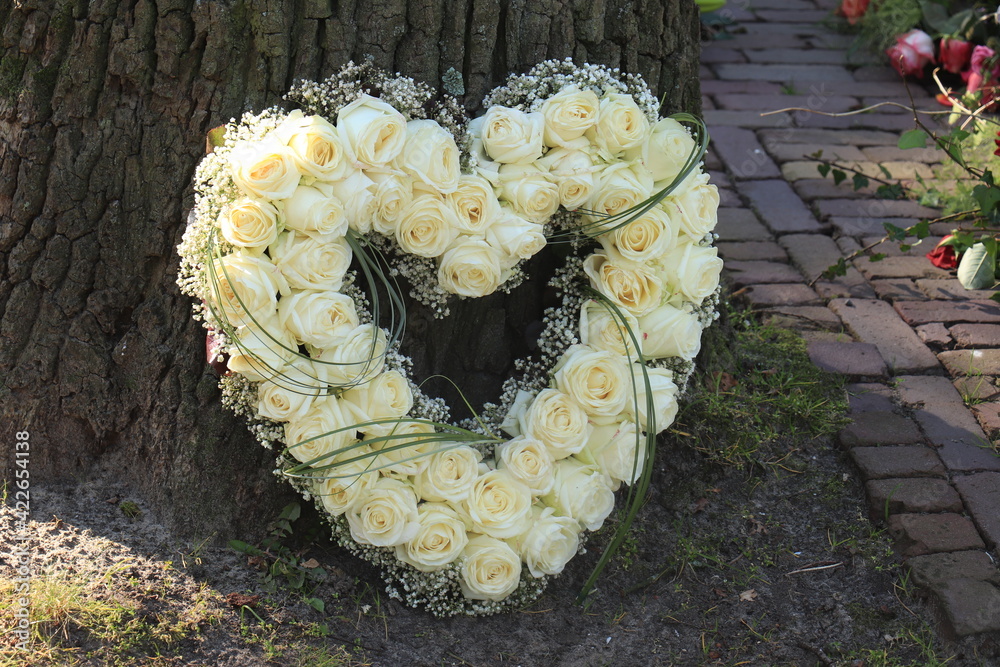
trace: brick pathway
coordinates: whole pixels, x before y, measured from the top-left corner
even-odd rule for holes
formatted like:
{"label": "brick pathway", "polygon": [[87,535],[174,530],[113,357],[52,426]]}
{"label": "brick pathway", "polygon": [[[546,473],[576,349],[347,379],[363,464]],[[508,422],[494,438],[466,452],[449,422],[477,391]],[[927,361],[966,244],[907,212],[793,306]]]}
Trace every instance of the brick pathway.
{"label": "brick pathway", "polygon": [[[834,113],[884,100],[908,102],[908,93],[896,73],[883,62],[845,64],[850,39],[819,24],[838,3],[831,0],[730,0],[727,10],[745,32],[704,44],[702,58],[703,112],[713,140],[706,164],[720,188],[719,247],[733,286],[771,320],[804,332],[815,364],[848,377],[853,422],[839,438],[865,480],[873,521],[886,523],[911,571],[913,580],[927,589],[946,619],[945,632],[959,636],[1000,630],[1000,574],[990,554],[1000,549],[1000,460],[991,445],[1000,435],[1000,305],[987,299],[992,292],[966,292],[951,274],[933,267],[923,256],[951,226],[947,223],[933,224],[931,237],[909,255],[888,246],[886,260],[876,263],[860,260],[842,279],[809,282],[846,253],[883,235],[883,221],[905,227],[935,212],[908,201],[884,201],[821,178],[810,155],[821,149],[824,156],[873,168],[880,164],[904,178],[928,174],[933,150],[900,151],[896,146],[900,131],[912,128],[912,117],[896,108],[837,118],[800,111],[764,116],[760,113],[790,106]],[[941,109],[920,87],[910,90],[919,108]]]}

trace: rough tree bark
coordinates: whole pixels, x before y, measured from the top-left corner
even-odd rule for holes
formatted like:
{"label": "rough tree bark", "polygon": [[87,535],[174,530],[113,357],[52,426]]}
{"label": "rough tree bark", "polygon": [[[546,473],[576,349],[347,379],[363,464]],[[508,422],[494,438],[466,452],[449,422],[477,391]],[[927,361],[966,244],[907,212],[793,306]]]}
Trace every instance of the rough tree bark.
{"label": "rough tree bark", "polygon": [[[31,474],[49,478],[80,476],[99,466],[115,468],[161,519],[181,534],[254,534],[262,509],[274,507],[284,490],[271,476],[271,454],[257,446],[241,423],[220,406],[215,376],[204,365],[202,329],[190,318],[190,303],[175,287],[176,250],[192,200],[191,179],[209,129],[245,111],[277,103],[295,78],[322,78],[349,59],[372,55],[377,65],[438,85],[450,67],[463,74],[469,109],[510,72],[519,72],[544,59],[567,56],[642,73],[671,110],[699,110],[697,12],[692,0],[543,0],[535,2],[488,0],[228,0],[16,0],[0,3],[0,407],[0,446],[5,478],[12,479],[14,432],[31,431]],[[459,362],[444,370],[493,391],[481,374],[503,377],[514,350],[485,354],[493,336],[465,336],[450,324],[438,335],[455,337],[447,355]],[[474,317],[522,344],[526,319],[505,317],[541,300],[538,286],[514,309],[493,303]],[[408,334],[419,341],[428,329],[417,318]],[[425,356],[423,372],[442,360]]]}

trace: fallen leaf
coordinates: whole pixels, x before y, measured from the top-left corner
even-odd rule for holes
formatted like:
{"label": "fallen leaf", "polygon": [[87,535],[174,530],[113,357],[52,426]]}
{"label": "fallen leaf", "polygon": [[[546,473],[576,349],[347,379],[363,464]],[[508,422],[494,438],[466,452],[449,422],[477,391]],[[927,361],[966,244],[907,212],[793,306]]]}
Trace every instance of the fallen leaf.
{"label": "fallen leaf", "polygon": [[313,569],[320,567],[320,563],[314,558],[311,558],[301,564],[302,568]]}
{"label": "fallen leaf", "polygon": [[227,603],[231,606],[235,608],[243,607],[244,606],[252,608],[257,606],[261,599],[261,595],[247,595],[236,592],[232,592],[226,596]]}
{"label": "fallen leaf", "polygon": [[739,600],[751,602],[756,600],[759,594],[753,589],[749,589],[744,591],[739,594]]}
{"label": "fallen leaf", "polygon": [[715,595],[721,598],[723,598],[727,597],[728,593],[724,590],[719,588],[713,588],[712,590]]}
{"label": "fallen leaf", "polygon": [[708,381],[708,389],[717,393],[723,393],[727,392],[739,384],[733,375],[724,371],[717,371],[713,373]]}
{"label": "fallen leaf", "polygon": [[704,510],[709,503],[708,498],[702,497],[696,501],[693,505],[692,509],[692,513],[697,513]]}
{"label": "fallen leaf", "polygon": [[721,493],[721,489],[719,488],[710,488],[706,490],[706,492],[717,493],[715,494]]}

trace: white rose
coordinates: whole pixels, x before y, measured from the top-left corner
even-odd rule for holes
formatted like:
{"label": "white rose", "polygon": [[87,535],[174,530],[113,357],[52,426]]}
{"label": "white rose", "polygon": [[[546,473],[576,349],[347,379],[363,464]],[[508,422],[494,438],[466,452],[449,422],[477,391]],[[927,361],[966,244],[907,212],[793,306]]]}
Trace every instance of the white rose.
{"label": "white rose", "polygon": [[413,182],[408,178],[389,174],[372,172],[369,175],[375,185],[373,218],[371,223],[374,230],[383,235],[388,236],[394,235],[397,223],[402,213],[413,200]]}
{"label": "white rose", "polygon": [[448,445],[435,436],[434,427],[426,423],[402,419],[384,435],[376,436],[377,442],[372,442],[372,448],[377,454],[372,467],[380,468],[383,475],[407,479],[416,476],[427,467],[431,456]]}
{"label": "white rose", "polygon": [[403,149],[406,138],[406,121],[402,114],[390,105],[368,95],[363,95],[339,111],[337,119],[337,130],[350,156],[365,168],[386,166],[396,158]]}
{"label": "white rose", "polygon": [[663,208],[655,207],[646,212],[640,217],[614,230],[609,236],[619,254],[625,259],[639,263],[646,263],[665,255],[675,244],[677,237],[677,229]]}
{"label": "white rose", "polygon": [[470,122],[470,133],[481,137],[485,151],[494,161],[505,164],[528,164],[542,156],[543,147],[544,117],[539,112],[525,113],[516,109],[496,106],[491,108],[480,118]]}
{"label": "white rose", "polygon": [[535,506],[532,510],[532,520],[529,529],[513,541],[513,545],[528,568],[531,575],[537,578],[547,575],[556,575],[562,572],[565,566],[576,554],[579,548],[580,536],[580,525],[575,518],[567,516],[556,516],[554,508]]}
{"label": "white rose", "polygon": [[549,180],[546,172],[536,165],[518,165],[502,165],[499,172],[502,197],[512,208],[516,214],[532,222],[544,223],[555,213],[560,204],[559,191],[556,185]]}
{"label": "white rose", "polygon": [[463,551],[459,583],[464,596],[469,599],[501,601],[519,586],[521,571],[521,559],[506,542],[483,535],[477,535],[471,538]]}
{"label": "white rose", "polygon": [[556,460],[567,457],[583,448],[592,428],[583,409],[566,394],[555,389],[543,389],[534,399],[522,418],[521,431],[525,435],[544,442]]}
{"label": "white rose", "polygon": [[683,182],[683,190],[674,193],[664,200],[664,206],[676,212],[674,216],[679,222],[680,230],[698,242],[717,226],[717,213],[720,202],[717,186],[709,183],[709,174],[696,172]]}
{"label": "white rose", "polygon": [[625,358],[615,353],[593,349],[585,345],[574,345],[566,350],[555,366],[554,385],[581,406],[592,420],[597,422],[614,418],[624,409],[631,387]]}
{"label": "white rose", "polygon": [[443,198],[432,195],[421,195],[414,198],[410,205],[404,210],[398,222],[395,234],[397,242],[405,252],[425,257],[437,257],[444,253],[458,235],[458,221],[454,212]]}
{"label": "white rose", "polygon": [[613,251],[608,249],[591,254],[584,262],[584,271],[590,279],[591,286],[620,307],[638,316],[646,315],[659,305],[663,294],[663,281],[643,265],[628,261]]}
{"label": "white rose", "polygon": [[235,326],[270,320],[276,312],[278,304],[277,292],[288,293],[288,285],[276,267],[267,260],[240,254],[230,254],[213,261],[208,277],[209,283],[209,302],[215,309],[217,318],[225,317],[229,324]]}
{"label": "white rose", "polygon": [[421,571],[428,572],[435,571],[456,560],[461,554],[468,542],[468,536],[463,522],[453,508],[443,503],[423,503],[418,508],[418,520],[420,527],[416,535],[403,545],[396,546],[396,557]]}
{"label": "white rose", "polygon": [[381,478],[365,493],[346,514],[352,537],[357,543],[385,547],[401,545],[415,537],[420,529],[416,496],[410,486],[398,480],[386,478]]}
{"label": "white rose", "polygon": [[303,290],[340,290],[343,284],[343,279],[351,264],[353,253],[350,246],[343,237],[313,237],[303,233],[291,231],[280,235],[275,243],[270,246],[269,251],[272,260],[292,288]]}
{"label": "white rose", "polygon": [[501,539],[515,536],[525,531],[529,520],[532,501],[531,490],[508,471],[500,470],[493,470],[482,475],[474,482],[462,506],[466,511],[477,531]]}
{"label": "white rose", "polygon": [[259,256],[265,247],[274,241],[278,233],[278,211],[271,202],[245,198],[241,198],[223,209],[219,222],[223,237],[235,246],[250,249],[252,253]]}
{"label": "white rose", "polygon": [[316,115],[305,116],[301,110],[293,110],[274,132],[276,136],[291,149],[297,167],[301,173],[321,180],[335,180],[340,178],[347,163],[347,157],[336,127],[320,116]]}
{"label": "white rose", "polygon": [[575,210],[587,204],[593,194],[595,187],[595,174],[599,171],[590,152],[565,148],[553,148],[537,164],[542,168],[548,170],[549,176],[557,185],[561,205],[568,210]]}
{"label": "white rose", "polygon": [[348,221],[341,200],[333,195],[332,186],[317,183],[312,186],[299,186],[285,203],[284,210],[284,219],[286,228],[293,229],[312,235],[344,236],[348,227]]}
{"label": "white rose", "polygon": [[448,195],[447,199],[455,212],[460,232],[471,235],[482,235],[501,217],[501,208],[490,182],[483,177],[472,175],[463,175],[460,179],[456,190]]}
{"label": "white rose", "polygon": [[585,231],[591,235],[606,232],[629,219],[634,213],[629,211],[649,198],[653,186],[652,181],[641,165],[621,162],[608,166],[601,172],[590,198],[586,219],[594,223],[586,226]]}
{"label": "white rose", "polygon": [[597,350],[604,350],[623,357],[630,355],[635,356],[635,346],[629,333],[628,328],[638,338],[640,334],[639,321],[629,311],[620,311],[624,318],[624,323],[610,310],[609,306],[595,300],[589,300],[582,305],[580,313],[580,339],[583,344]]}
{"label": "white rose", "polygon": [[531,258],[545,247],[546,241],[543,231],[543,225],[525,220],[516,215],[508,210],[504,209],[502,217],[491,227],[486,232],[487,241],[502,254],[501,266],[508,269],[520,260]]}
{"label": "white rose", "polygon": [[[676,397],[678,388],[674,382],[672,372],[666,369],[658,368],[647,368],[646,371],[652,395],[653,415],[655,419],[655,432],[660,433],[672,424],[676,416],[678,409]],[[644,432],[652,430],[648,421],[647,392],[641,369],[638,365],[633,365],[636,391],[635,401],[629,400],[625,409],[626,413],[634,416],[634,420]]]}
{"label": "white rose", "polygon": [[[369,437],[386,435],[397,425],[396,421],[408,413],[413,404],[413,396],[409,382],[403,374],[396,370],[387,370],[366,383],[351,388],[341,395],[342,400],[352,405],[358,421],[359,429]],[[388,423],[365,424],[365,422],[388,421]]]}
{"label": "white rose", "polygon": [[377,189],[374,181],[364,172],[360,170],[352,170],[347,177],[330,184],[330,190],[339,202],[343,202],[343,212],[348,225],[359,234],[364,234],[371,230],[376,208],[375,194]]}
{"label": "white rose", "polygon": [[258,394],[257,411],[260,416],[276,421],[283,422],[302,417],[310,410],[315,399],[325,393],[325,383],[322,378],[312,374],[295,365],[286,365],[273,377],[265,380],[258,385]]}
{"label": "white rose", "polygon": [[258,321],[258,325],[248,325],[240,327],[231,346],[227,351],[230,356],[226,368],[235,373],[239,373],[252,381],[260,381],[274,377],[284,365],[298,355],[298,344],[292,335],[281,326],[275,314],[271,319]]}
{"label": "white rose", "polygon": [[236,186],[244,193],[253,198],[275,200],[290,197],[298,185],[301,175],[296,165],[294,153],[272,134],[262,140],[253,142],[242,142],[236,145],[229,154],[230,172]]}
{"label": "white rose", "polygon": [[[339,516],[352,509],[360,498],[367,496],[374,484],[380,477],[377,473],[370,470],[371,460],[359,460],[339,465],[322,473],[326,477],[318,478],[314,487],[313,494],[319,498],[325,510],[333,516]],[[351,451],[352,456],[361,455],[362,449]]]}
{"label": "white rose", "polygon": [[278,304],[278,316],[280,323],[300,341],[324,349],[340,344],[359,324],[359,319],[353,299],[348,296],[332,290],[318,291],[309,290],[296,292],[289,296],[283,297]]}
{"label": "white rose", "polygon": [[[718,286],[724,262],[718,256],[718,249],[712,246],[705,247],[690,243],[677,247],[668,254],[663,262],[665,281],[671,288],[671,293],[679,294],[682,298],[698,304],[713,293]],[[649,314],[647,310],[639,315]]]}
{"label": "white rose", "polygon": [[356,431],[352,428],[353,418],[342,407],[338,398],[334,396],[327,396],[322,398],[315,399],[309,411],[300,417],[294,418],[284,424],[284,441],[290,454],[297,460],[316,468],[330,465],[338,460],[354,456],[354,450],[346,450],[355,441]]}
{"label": "white rose", "polygon": [[586,465],[571,457],[557,462],[553,491],[543,499],[545,503],[563,515],[572,517],[587,529],[593,531],[599,529],[614,507],[614,494],[608,483],[608,478],[594,466]]}
{"label": "white rose", "polygon": [[462,237],[457,244],[448,249],[441,258],[438,270],[438,281],[442,288],[451,293],[469,297],[479,297],[493,293],[505,279],[505,273],[501,264],[501,257],[495,248],[485,241]]}
{"label": "white rose", "polygon": [[702,339],[702,327],[697,315],[686,309],[664,304],[638,320],[641,333],[641,348],[644,356],[649,359],[672,357],[679,357],[686,360],[693,360],[700,350]]}
{"label": "white rose", "polygon": [[600,101],[598,123],[586,132],[586,136],[596,145],[606,159],[613,159],[628,149],[640,146],[647,137],[649,130],[649,121],[630,95],[615,93],[606,93]]}
{"label": "white rose", "polygon": [[654,181],[671,181],[678,175],[689,158],[694,156],[697,147],[693,138],[685,127],[672,118],[661,118],[652,128],[651,132],[640,148],[641,159],[652,175]]}
{"label": "white rose", "polygon": [[460,154],[454,138],[449,132],[432,120],[412,120],[407,123],[405,147],[397,160],[397,166],[417,181],[430,187],[442,194],[454,192],[458,185],[460,174]]}
{"label": "white rose", "polygon": [[533,400],[534,396],[531,392],[526,391],[522,389],[518,389],[511,405],[500,426],[501,430],[514,437],[522,435],[522,423]]}
{"label": "white rose", "polygon": [[468,446],[460,446],[438,452],[429,457],[427,466],[414,478],[414,487],[420,497],[432,501],[445,501],[456,504],[467,498],[473,483],[480,474],[479,464],[483,455],[477,450]]}
{"label": "white rose", "polygon": [[585,132],[598,122],[599,101],[595,93],[590,90],[582,91],[575,86],[569,86],[544,102],[540,110],[544,118],[544,141],[547,146],[552,147],[573,145],[574,140],[579,140]]}
{"label": "white rose", "polygon": [[326,349],[313,356],[326,366],[329,381],[335,386],[346,387],[370,381],[382,371],[387,343],[387,338],[384,330],[372,324],[363,324],[350,331],[342,342],[331,348]]}
{"label": "white rose", "polygon": [[497,447],[497,467],[502,470],[506,470],[529,488],[533,495],[543,495],[549,492],[552,486],[555,462],[551,453],[543,442],[529,437],[519,436]]}
{"label": "white rose", "polygon": [[647,457],[646,440],[633,421],[623,421],[595,427],[586,447],[575,457],[586,463],[597,465],[603,473],[609,476],[614,483],[611,490],[617,490],[621,482],[632,485],[642,472]]}

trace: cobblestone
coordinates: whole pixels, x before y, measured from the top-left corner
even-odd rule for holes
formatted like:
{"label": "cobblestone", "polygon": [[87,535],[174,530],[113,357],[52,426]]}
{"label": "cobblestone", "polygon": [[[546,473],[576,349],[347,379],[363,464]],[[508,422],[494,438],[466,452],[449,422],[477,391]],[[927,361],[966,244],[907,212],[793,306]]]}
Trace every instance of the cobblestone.
{"label": "cobblestone", "polygon": [[960,323],[949,328],[950,335],[954,338],[956,345],[963,347],[1000,347],[1000,324],[986,324]]}
{"label": "cobblestone", "polygon": [[1000,305],[995,302],[983,302],[971,301],[959,302],[937,301],[915,301],[896,304],[896,309],[905,321],[912,325],[924,324],[931,322],[939,322],[947,324],[960,322],[979,323],[1000,323]]}
{"label": "cobblestone", "polygon": [[902,555],[908,557],[939,553],[977,549],[983,549],[985,546],[976,529],[970,520],[958,514],[946,513],[929,515],[909,514],[900,514],[890,517],[888,529]]}
{"label": "cobblestone", "polygon": [[856,383],[847,385],[846,390],[848,395],[851,414],[866,412],[887,412],[891,413],[894,409],[893,397],[894,393],[891,387],[877,383]]}
{"label": "cobblestone", "polygon": [[834,332],[840,331],[842,327],[840,319],[826,307],[818,306],[788,306],[775,308],[767,311],[764,316],[764,320],[767,324],[799,330],[822,330]]}
{"label": "cobblestone", "polygon": [[988,546],[992,549],[997,549],[1000,544],[1000,512],[996,512],[1000,504],[1000,473],[994,472],[982,472],[956,478],[955,485],[969,509],[976,523]]}
{"label": "cobblestone", "polygon": [[962,500],[957,492],[944,480],[928,478],[893,478],[867,481],[866,486],[870,502],[870,512],[873,520],[887,520],[890,515],[902,513],[923,512],[963,512]]}
{"label": "cobblestone", "polygon": [[887,373],[886,365],[875,346],[866,343],[812,341],[808,346],[808,354],[815,365],[824,370],[852,377],[885,377]]}
{"label": "cobblestone", "polygon": [[877,346],[884,360],[892,371],[898,373],[923,372],[939,368],[937,358],[919,339],[910,327],[904,323],[889,304],[878,300],[854,299],[835,299],[828,304],[853,334],[863,342],[871,343]]}
{"label": "cobblestone", "polygon": [[823,302],[815,291],[803,284],[778,284],[771,284],[753,285],[746,291],[746,297],[753,306],[758,307],[808,305],[815,305]]}
{"label": "cobblestone", "polygon": [[750,203],[767,226],[776,234],[817,232],[823,229],[802,201],[785,181],[781,180],[745,181],[739,185],[740,191],[749,199]]}
{"label": "cobblestone", "polygon": [[850,450],[850,455],[861,471],[864,479],[875,479],[899,477],[945,477],[945,467],[932,449],[922,445],[912,446],[856,447]]}
{"label": "cobblestone", "polygon": [[802,277],[798,271],[786,263],[759,261],[728,261],[725,268],[730,274],[735,286],[755,285],[765,283],[798,283],[802,282]]}
{"label": "cobblestone", "polygon": [[941,352],[938,357],[951,374],[958,376],[995,375],[1000,375],[1000,349],[970,349]]}
{"label": "cobblestone", "polygon": [[771,233],[759,220],[753,212],[744,208],[720,208],[718,212],[718,222],[715,232],[719,234],[721,241],[762,241],[773,242]]}
{"label": "cobblestone", "polygon": [[[722,126],[712,130],[712,136],[717,153],[736,179],[750,179],[775,178],[780,175],[778,168],[758,141],[755,134],[751,130],[730,126]],[[742,96],[732,96],[719,95],[716,102],[729,98]],[[723,104],[723,108],[733,108]]]}
{"label": "cobblestone", "polygon": [[890,411],[883,412],[875,411],[871,411],[853,415],[852,423],[840,431],[839,440],[846,449],[861,446],[902,445],[922,443],[923,438],[915,422],[907,418]]}

